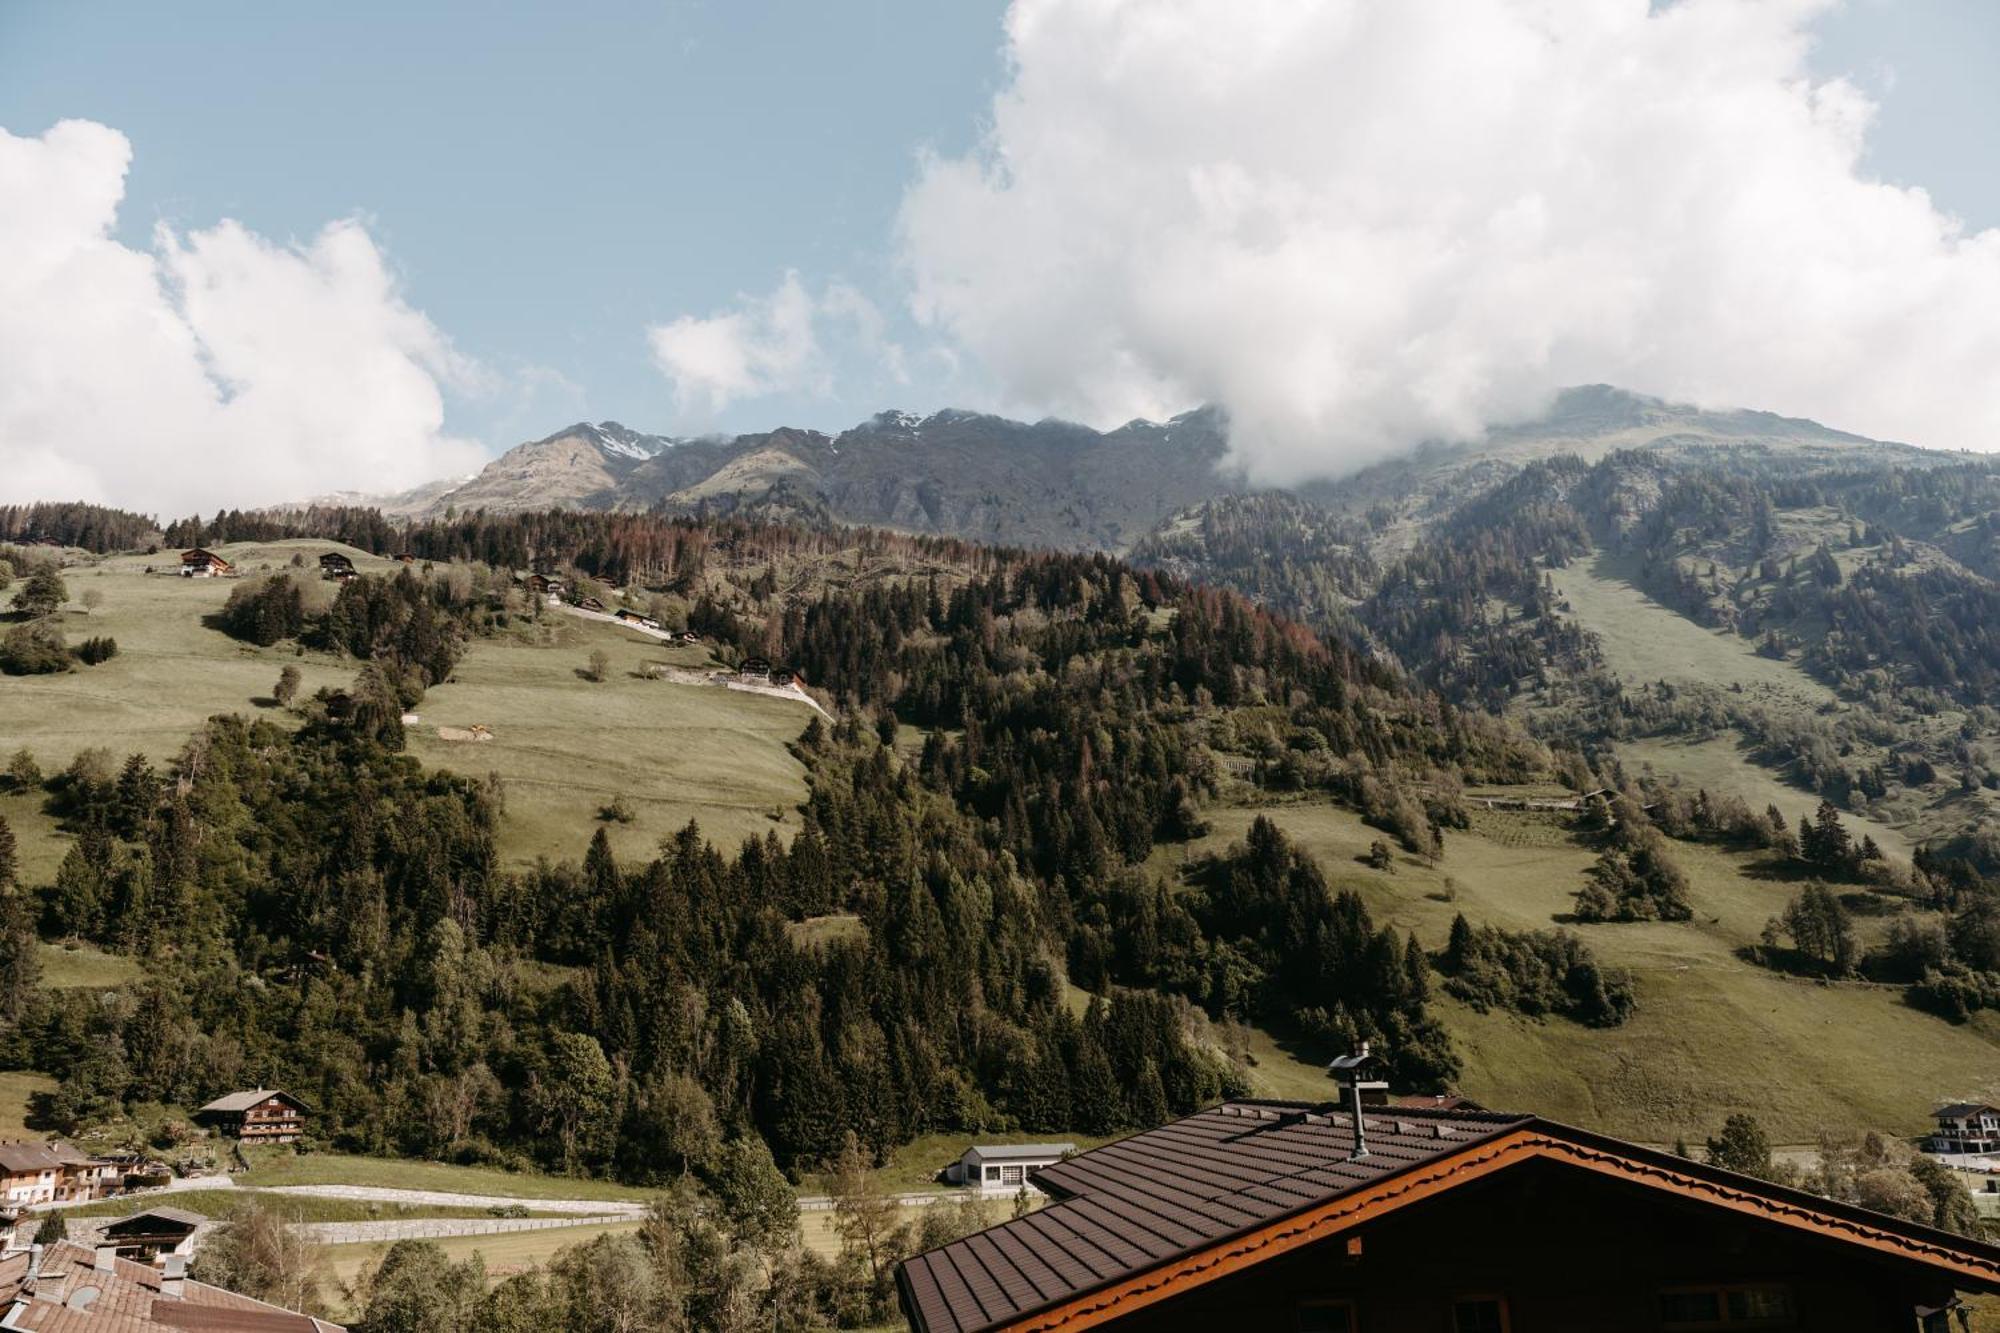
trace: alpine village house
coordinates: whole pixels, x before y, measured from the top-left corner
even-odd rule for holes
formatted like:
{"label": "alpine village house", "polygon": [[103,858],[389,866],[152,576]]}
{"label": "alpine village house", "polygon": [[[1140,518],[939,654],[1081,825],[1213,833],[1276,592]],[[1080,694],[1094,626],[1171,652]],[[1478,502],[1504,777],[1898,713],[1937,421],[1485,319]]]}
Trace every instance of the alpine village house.
{"label": "alpine village house", "polygon": [[915,1333],[1173,1333],[1218,1330],[1283,1330],[1287,1333],[1599,1333],[1610,1330],[1811,1330],[1815,1333],[1942,1333],[1965,1324],[1958,1294],[2000,1293],[2000,1247],[1528,1115],[1362,1099],[1383,1087],[1352,1074],[1346,1104],[1237,1100],[1048,1165],[1027,1176],[1046,1206],[904,1261],[896,1273],[902,1310]]}
{"label": "alpine village house", "polygon": [[1961,1102],[1941,1107],[1932,1114],[1938,1125],[1927,1145],[1929,1151],[1942,1154],[2000,1155],[2000,1108],[1990,1104]]}
{"label": "alpine village house", "polygon": [[303,1101],[281,1090],[255,1089],[227,1094],[201,1107],[194,1116],[197,1123],[213,1128],[245,1142],[292,1143],[302,1136],[309,1109]]}

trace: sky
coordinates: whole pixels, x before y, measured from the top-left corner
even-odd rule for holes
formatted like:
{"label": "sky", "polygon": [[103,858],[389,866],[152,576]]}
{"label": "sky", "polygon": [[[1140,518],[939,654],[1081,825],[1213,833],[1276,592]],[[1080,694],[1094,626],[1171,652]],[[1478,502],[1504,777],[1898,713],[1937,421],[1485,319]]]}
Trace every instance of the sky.
{"label": "sky", "polygon": [[[1561,384],[1599,379],[1696,401],[1788,411],[1883,436],[1956,447],[2000,448],[2000,389],[1980,382],[2000,346],[2000,11],[1985,0],[989,0],[249,5],[0,1],[0,498],[93,498],[161,512],[415,485],[582,418],[677,434],[851,424],[877,411],[958,405],[1111,424],[1218,401],[1230,410],[1239,462],[1275,482],[1341,471],[1418,442],[1532,414]],[[224,465],[190,476],[191,452]]]}

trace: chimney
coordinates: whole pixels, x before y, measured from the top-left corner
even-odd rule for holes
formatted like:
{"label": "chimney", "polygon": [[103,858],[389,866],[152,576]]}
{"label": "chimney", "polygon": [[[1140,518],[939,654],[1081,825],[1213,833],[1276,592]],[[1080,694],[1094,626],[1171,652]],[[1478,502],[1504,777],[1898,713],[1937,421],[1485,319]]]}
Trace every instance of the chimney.
{"label": "chimney", "polygon": [[117,1245],[113,1243],[100,1243],[95,1247],[94,1270],[101,1273],[110,1273],[115,1271],[115,1261],[117,1257]]}
{"label": "chimney", "polygon": [[1365,1137],[1364,1093],[1386,1094],[1388,1083],[1372,1077],[1375,1061],[1368,1042],[1364,1041],[1356,1054],[1334,1058],[1329,1067],[1328,1073],[1347,1088],[1354,1129],[1354,1147],[1349,1160],[1358,1161],[1370,1156]]}
{"label": "chimney", "polygon": [[164,1257],[160,1285],[160,1294],[163,1299],[180,1300],[184,1298],[187,1266],[187,1256],[180,1254],[169,1254]]}

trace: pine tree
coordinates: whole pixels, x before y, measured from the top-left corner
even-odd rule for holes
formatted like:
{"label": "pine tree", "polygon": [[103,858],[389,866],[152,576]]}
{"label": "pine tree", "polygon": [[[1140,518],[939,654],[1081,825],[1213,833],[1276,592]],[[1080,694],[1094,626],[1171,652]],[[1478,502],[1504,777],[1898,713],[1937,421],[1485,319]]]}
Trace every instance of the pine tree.
{"label": "pine tree", "polygon": [[18,870],[18,856],[16,839],[5,817],[0,815],[0,894],[16,885]]}
{"label": "pine tree", "polygon": [[1728,1117],[1719,1135],[1708,1139],[1705,1145],[1708,1164],[1766,1180],[1774,1179],[1775,1174],[1769,1141],[1759,1123],[1752,1115],[1737,1113]]}

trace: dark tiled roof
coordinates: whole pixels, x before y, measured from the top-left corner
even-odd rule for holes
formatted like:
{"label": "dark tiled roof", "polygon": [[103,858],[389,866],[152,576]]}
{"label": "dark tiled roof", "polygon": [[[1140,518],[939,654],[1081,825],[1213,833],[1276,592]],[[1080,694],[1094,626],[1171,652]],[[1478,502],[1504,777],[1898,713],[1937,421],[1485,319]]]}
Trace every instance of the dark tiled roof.
{"label": "dark tiled roof", "polygon": [[1056,1200],[1041,1210],[912,1258],[900,1269],[906,1305],[918,1328],[930,1333],[975,1333],[1190,1252],[1525,1124],[1527,1117],[1478,1111],[1395,1108],[1371,1109],[1365,1120],[1369,1156],[1355,1162],[1352,1120],[1344,1111],[1292,1103],[1234,1102],[1071,1158],[1038,1172],[1033,1181]]}
{"label": "dark tiled roof", "polygon": [[1953,1104],[1941,1107],[1933,1113],[1933,1117],[1939,1119],[1961,1119],[1977,1115],[1983,1112],[2000,1110],[2000,1107],[1996,1107],[1989,1103],[1966,1103]]}

